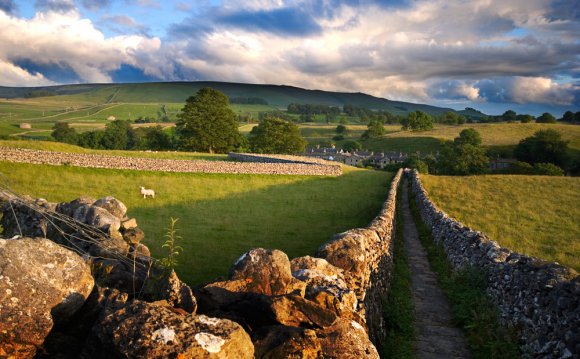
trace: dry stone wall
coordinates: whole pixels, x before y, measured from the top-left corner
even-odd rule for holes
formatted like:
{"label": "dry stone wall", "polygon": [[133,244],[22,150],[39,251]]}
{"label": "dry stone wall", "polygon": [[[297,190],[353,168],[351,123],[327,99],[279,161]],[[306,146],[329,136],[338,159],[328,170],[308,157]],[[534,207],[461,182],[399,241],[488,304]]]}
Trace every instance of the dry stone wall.
{"label": "dry stone wall", "polygon": [[442,245],[452,265],[457,268],[472,266],[484,270],[487,276],[488,292],[499,307],[503,324],[512,325],[521,330],[520,344],[526,356],[536,358],[580,358],[580,278],[577,272],[561,265],[521,254],[502,247],[482,233],[471,229],[450,217],[442,211],[430,200],[417,172],[407,172],[412,180],[412,187],[423,221],[431,228],[434,240]]}
{"label": "dry stone wall", "polygon": [[67,165],[80,167],[138,170],[149,171],[200,173],[262,174],[287,175],[309,175],[338,176],[343,173],[340,165],[325,161],[310,161],[301,157],[287,156],[277,157],[254,155],[230,154],[230,159],[243,161],[245,162],[222,161],[158,159],[104,155],[80,153],[68,153],[5,147],[0,147],[0,160],[21,163],[57,165]]}

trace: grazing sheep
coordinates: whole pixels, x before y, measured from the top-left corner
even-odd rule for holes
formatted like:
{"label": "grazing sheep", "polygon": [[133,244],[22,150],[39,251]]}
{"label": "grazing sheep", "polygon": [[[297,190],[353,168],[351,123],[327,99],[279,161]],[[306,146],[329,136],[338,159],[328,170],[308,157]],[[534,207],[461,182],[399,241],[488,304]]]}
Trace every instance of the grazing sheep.
{"label": "grazing sheep", "polygon": [[143,196],[143,198],[147,198],[145,197],[150,196],[153,198],[155,198],[155,191],[151,189],[145,189],[142,185],[140,188],[140,192]]}

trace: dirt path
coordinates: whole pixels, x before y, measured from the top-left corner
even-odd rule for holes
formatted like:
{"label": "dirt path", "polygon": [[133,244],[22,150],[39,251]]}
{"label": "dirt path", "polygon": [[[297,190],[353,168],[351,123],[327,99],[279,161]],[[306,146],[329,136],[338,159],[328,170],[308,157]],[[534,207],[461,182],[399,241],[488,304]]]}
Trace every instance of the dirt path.
{"label": "dirt path", "polygon": [[470,357],[462,332],[451,323],[451,316],[449,306],[444,295],[437,285],[436,274],[431,270],[426,253],[419,240],[417,229],[410,211],[407,193],[407,179],[401,186],[403,193],[402,207],[404,222],[404,235],[405,249],[408,257],[411,274],[411,282],[415,312],[415,320],[416,340],[414,344],[414,350],[417,358],[466,358]]}

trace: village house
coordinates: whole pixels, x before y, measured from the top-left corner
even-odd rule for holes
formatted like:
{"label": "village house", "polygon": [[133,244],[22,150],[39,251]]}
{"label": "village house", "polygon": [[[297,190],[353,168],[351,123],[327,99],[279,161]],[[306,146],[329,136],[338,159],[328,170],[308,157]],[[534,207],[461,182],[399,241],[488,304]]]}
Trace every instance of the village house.
{"label": "village house", "polygon": [[501,170],[506,169],[510,167],[516,162],[517,162],[517,159],[513,158],[497,158],[493,159],[494,158],[490,159],[489,166],[490,170],[494,171],[495,170]]}

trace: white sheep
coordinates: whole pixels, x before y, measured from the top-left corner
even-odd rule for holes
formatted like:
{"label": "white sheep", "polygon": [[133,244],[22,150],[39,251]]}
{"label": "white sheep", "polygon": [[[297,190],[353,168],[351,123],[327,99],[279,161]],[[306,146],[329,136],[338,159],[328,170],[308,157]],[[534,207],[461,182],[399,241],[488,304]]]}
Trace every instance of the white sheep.
{"label": "white sheep", "polygon": [[155,191],[151,189],[145,189],[142,185],[140,188],[140,192],[143,196],[143,198],[147,198],[145,197],[150,196],[153,198],[155,198]]}

